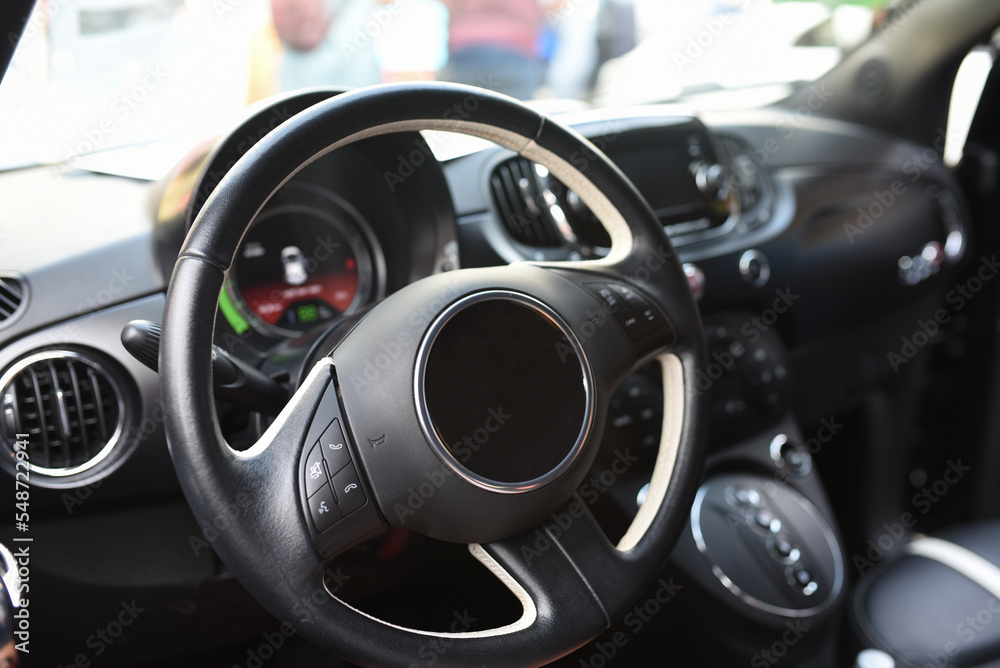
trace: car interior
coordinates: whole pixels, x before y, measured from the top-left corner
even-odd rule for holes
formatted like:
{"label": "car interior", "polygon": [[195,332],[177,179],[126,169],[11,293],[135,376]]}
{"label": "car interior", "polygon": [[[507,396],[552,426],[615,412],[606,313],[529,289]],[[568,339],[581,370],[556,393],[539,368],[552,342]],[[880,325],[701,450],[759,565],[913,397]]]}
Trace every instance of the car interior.
{"label": "car interior", "polygon": [[[356,87],[338,82],[262,95],[219,131],[116,145],[107,142],[145,108],[136,94],[117,103],[58,158],[0,165],[0,639],[0,665],[35,667],[614,666],[1000,667],[1000,264],[1000,2],[980,0],[869,2],[870,34],[846,46],[820,75],[736,90],[712,85],[661,96],[658,76],[711,49],[759,0],[712,3],[686,51],[658,51],[638,74],[624,72],[630,56],[613,58],[591,82],[604,92],[585,102],[515,99],[496,86],[424,80]],[[160,19],[185,2],[14,2],[0,6],[2,90],[19,82],[19,56],[70,14],[104,35]],[[10,157],[83,109],[43,102],[52,114],[16,110],[28,94],[19,89],[0,102]],[[829,38],[839,12],[796,36],[798,54]],[[156,97],[160,71],[146,67],[133,90]],[[183,104],[191,118],[216,113],[196,96]],[[239,0],[218,0],[218,17],[245,9]],[[222,62],[195,64],[221,82]],[[565,0],[552,22],[586,3]],[[70,56],[52,47],[53,73]]]}

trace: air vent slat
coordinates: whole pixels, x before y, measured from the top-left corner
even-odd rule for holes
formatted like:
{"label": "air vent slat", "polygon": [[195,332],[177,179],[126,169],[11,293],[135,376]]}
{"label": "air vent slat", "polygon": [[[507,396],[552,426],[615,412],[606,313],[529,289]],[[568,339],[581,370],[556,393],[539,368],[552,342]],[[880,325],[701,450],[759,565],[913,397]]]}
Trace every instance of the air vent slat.
{"label": "air vent slat", "polygon": [[71,462],[70,442],[71,432],[70,421],[65,394],[59,382],[59,377],[54,364],[50,359],[47,365],[51,390],[50,402],[54,403],[54,414],[55,422],[58,428],[58,438],[63,459],[63,466],[69,466]]}
{"label": "air vent slat", "polygon": [[10,320],[24,309],[26,292],[26,284],[23,279],[17,276],[7,274],[0,276],[0,325]]}
{"label": "air vent slat", "polygon": [[560,244],[560,238],[551,214],[546,206],[542,205],[541,188],[533,165],[527,158],[514,158],[502,163],[495,168],[490,180],[495,202],[504,227],[513,239],[525,245],[537,247],[552,247]]}
{"label": "air vent slat", "polygon": [[22,295],[22,289],[18,282],[8,279],[0,278],[0,293],[10,296],[16,300],[20,299]]}
{"label": "air vent slat", "polygon": [[123,434],[125,402],[115,374],[95,357],[77,351],[45,350],[31,355],[17,362],[5,372],[1,381],[0,396],[4,397],[4,444],[12,453],[14,440],[11,429],[28,434],[29,463],[33,471],[43,476],[64,477],[88,470],[108,456]]}
{"label": "air vent slat", "polygon": [[528,181],[527,191],[529,195],[534,196],[531,188],[530,167],[527,163],[518,160],[511,163],[511,178],[510,191],[518,205],[520,218],[515,220],[529,237],[532,245],[546,245],[544,232],[541,228],[542,224],[540,213],[533,215],[529,204],[526,200],[525,189],[521,185],[522,181]]}
{"label": "air vent slat", "polygon": [[[74,389],[74,399],[77,417],[81,426],[84,427],[85,423],[84,417],[85,415],[81,398],[80,381],[76,369],[76,364],[68,364],[72,385]],[[80,429],[81,439],[81,444],[84,452],[84,456],[89,459],[90,455],[90,444],[86,427]]]}
{"label": "air vent slat", "polygon": [[8,316],[15,311],[19,304],[20,303],[9,298],[5,291],[0,290],[0,307],[0,312],[6,313]]}
{"label": "air vent slat", "polygon": [[34,395],[36,411],[36,415],[42,440],[44,464],[46,468],[51,468],[50,444],[48,434],[49,427],[45,416],[46,410],[42,398],[42,393],[39,382],[38,375],[34,369],[28,368]]}
{"label": "air vent slat", "polygon": [[89,376],[98,418],[97,419],[99,427],[101,431],[101,436],[102,440],[106,440],[108,436],[103,404],[104,402],[96,375],[92,369],[88,369],[88,376]]}
{"label": "air vent slat", "polygon": [[527,219],[522,201],[519,195],[517,184],[518,179],[515,173],[515,163],[513,163],[501,171],[503,190],[513,215],[507,221],[508,228],[516,237],[520,236],[524,242],[533,245],[536,241],[533,227]]}
{"label": "air vent slat", "polygon": [[[507,198],[503,197],[497,197],[496,200],[502,220],[504,221],[505,226],[508,226],[506,221],[511,220],[513,216],[513,211]],[[500,192],[504,192],[503,178],[499,173],[495,173],[491,178],[491,184],[495,193]]]}
{"label": "air vent slat", "polygon": [[0,296],[1,296],[15,306],[20,303],[23,297],[23,291],[21,285],[16,281],[0,278]]}

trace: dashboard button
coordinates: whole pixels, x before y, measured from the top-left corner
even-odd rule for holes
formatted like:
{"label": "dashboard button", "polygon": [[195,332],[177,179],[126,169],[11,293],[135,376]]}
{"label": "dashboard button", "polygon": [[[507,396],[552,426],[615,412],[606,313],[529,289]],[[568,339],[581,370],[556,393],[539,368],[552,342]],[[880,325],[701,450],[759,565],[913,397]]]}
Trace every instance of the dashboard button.
{"label": "dashboard button", "polygon": [[342,518],[342,514],[335,501],[329,485],[325,483],[318,492],[308,500],[310,514],[317,533],[321,533],[329,528]]}
{"label": "dashboard button", "polygon": [[612,314],[632,342],[637,342],[654,333],[659,329],[667,333],[673,339],[673,334],[669,326],[648,300],[637,290],[625,284],[616,282],[606,283],[586,283],[585,286],[597,296],[608,313]]}
{"label": "dashboard button", "polygon": [[700,300],[704,296],[705,288],[705,274],[698,266],[691,263],[684,263],[683,269],[688,280],[692,294],[696,300]]}
{"label": "dashboard button", "polygon": [[617,313],[625,305],[610,284],[589,283],[585,286],[598,295],[609,313]]}
{"label": "dashboard button", "polygon": [[339,401],[337,395],[336,389],[331,382],[327,387],[314,416],[307,435],[305,442],[307,446],[314,444],[328,427],[336,416],[339,415]]}
{"label": "dashboard button", "polygon": [[607,286],[616,293],[630,305],[635,306],[644,304],[645,302],[636,290],[624,284],[618,283],[612,283]]}
{"label": "dashboard button", "polygon": [[364,505],[366,500],[357,471],[353,465],[349,465],[333,477],[333,482],[339,502],[340,509],[343,515],[347,515]]}
{"label": "dashboard button", "polygon": [[332,476],[352,462],[342,427],[339,419],[335,419],[322,435],[319,441],[318,446],[321,450],[330,472]]}
{"label": "dashboard button", "polygon": [[754,515],[754,520],[759,527],[776,534],[781,528],[781,521],[774,516],[768,509],[760,509]]}
{"label": "dashboard button", "polygon": [[634,340],[640,337],[639,330],[642,326],[638,316],[631,308],[622,308],[615,312],[614,316],[630,338]]}
{"label": "dashboard button", "polygon": [[627,325],[623,322],[623,326],[634,341],[649,335],[660,328],[669,331],[667,324],[647,299],[636,290],[629,286],[619,283],[612,283],[607,286],[620,297],[627,306],[622,310],[635,317],[635,322]]}
{"label": "dashboard button", "polygon": [[733,487],[732,494],[733,499],[738,506],[744,508],[750,508],[757,509],[761,504],[761,498],[759,492],[755,489],[751,487],[742,487]]}
{"label": "dashboard button", "polygon": [[663,324],[662,320],[653,308],[647,305],[635,309],[639,324],[637,331],[638,336],[645,336],[653,332]]}
{"label": "dashboard button", "polygon": [[772,542],[773,544],[773,548],[780,557],[789,557],[793,550],[793,546],[789,540],[783,535],[777,535]]}
{"label": "dashboard button", "polygon": [[778,468],[800,476],[808,475],[811,471],[812,465],[812,456],[806,447],[797,441],[790,440],[786,434],[778,434],[771,442],[769,449],[771,458]]}
{"label": "dashboard button", "polygon": [[327,474],[324,465],[322,453],[318,445],[315,445],[311,450],[306,460],[304,473],[306,496],[311,498],[327,481]]}

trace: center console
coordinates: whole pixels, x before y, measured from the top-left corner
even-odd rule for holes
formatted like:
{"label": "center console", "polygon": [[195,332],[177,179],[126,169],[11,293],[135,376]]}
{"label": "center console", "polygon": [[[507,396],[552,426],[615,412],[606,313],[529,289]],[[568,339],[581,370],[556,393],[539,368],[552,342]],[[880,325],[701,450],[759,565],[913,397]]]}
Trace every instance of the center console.
{"label": "center console", "polygon": [[813,665],[836,665],[833,658],[840,617],[846,597],[846,560],[831,509],[804,438],[793,420],[787,417],[757,435],[713,453],[707,462],[704,480],[691,507],[688,525],[672,556],[672,565],[699,594],[688,599],[688,613],[725,635],[731,644],[732,658],[719,651],[728,660],[749,656],[762,660],[751,665],[773,665],[782,660],[797,665],[809,658],[826,657]]}
{"label": "center console", "polygon": [[[838,636],[847,596],[847,563],[832,509],[813,456],[831,441],[839,429],[834,422],[824,423],[816,433],[804,436],[790,409],[793,391],[790,360],[778,331],[754,320],[754,314],[735,311],[707,316],[704,324],[709,364],[695,383],[698,390],[710,394],[711,445],[701,484],[689,513],[688,523],[664,572],[686,590],[671,613],[671,632],[703,638],[696,659],[714,665],[736,665],[750,657],[753,666],[790,665],[835,666]],[[637,443],[654,450],[662,417],[655,409],[663,403],[657,384],[646,375],[637,375],[628,380],[612,403],[611,431],[622,430],[621,443]],[[636,503],[636,490],[625,488],[619,503]]]}
{"label": "center console", "polygon": [[705,467],[704,479],[691,508],[688,526],[672,556],[673,564],[699,592],[696,615],[729,630],[737,655],[753,657],[752,665],[767,665],[829,660],[831,665],[845,594],[845,557],[833,514],[813,457],[832,435],[826,430],[807,439],[790,413],[793,389],[790,358],[777,329],[781,319],[767,319],[759,313],[735,311],[710,315],[704,320],[709,363],[699,388],[711,393],[711,451]]}
{"label": "center console", "polygon": [[844,563],[837,538],[829,522],[807,497],[793,488],[758,473],[721,473],[710,478],[699,491],[690,515],[690,535],[702,560],[697,563],[699,572],[706,566],[732,596],[720,596],[723,600],[739,611],[745,606],[766,614],[797,618],[820,615],[836,601],[844,583]]}

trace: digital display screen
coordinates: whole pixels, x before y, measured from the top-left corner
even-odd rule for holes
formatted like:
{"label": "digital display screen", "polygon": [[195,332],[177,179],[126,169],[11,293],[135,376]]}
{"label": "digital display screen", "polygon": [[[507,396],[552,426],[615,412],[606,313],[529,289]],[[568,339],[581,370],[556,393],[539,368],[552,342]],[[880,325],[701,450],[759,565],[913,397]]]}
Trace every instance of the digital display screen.
{"label": "digital display screen", "polygon": [[298,207],[285,207],[276,209],[258,220],[247,234],[234,266],[232,280],[238,298],[260,322],[290,332],[297,332],[322,323],[330,322],[349,310],[357,295],[359,283],[358,264],[352,242],[346,228],[322,211]]}
{"label": "digital display screen", "polygon": [[623,150],[609,150],[609,156],[636,186],[657,213],[667,213],[679,206],[689,210],[693,202],[701,202],[703,198],[688,168],[690,160],[678,147],[652,145],[646,147]]}
{"label": "digital display screen", "polygon": [[672,127],[628,132],[616,137],[608,137],[602,140],[607,154],[635,185],[671,235],[689,233],[720,226],[730,217],[728,202],[707,198],[698,187],[695,177],[697,167],[716,163],[718,159],[712,149],[710,139],[698,124],[686,123]]}

